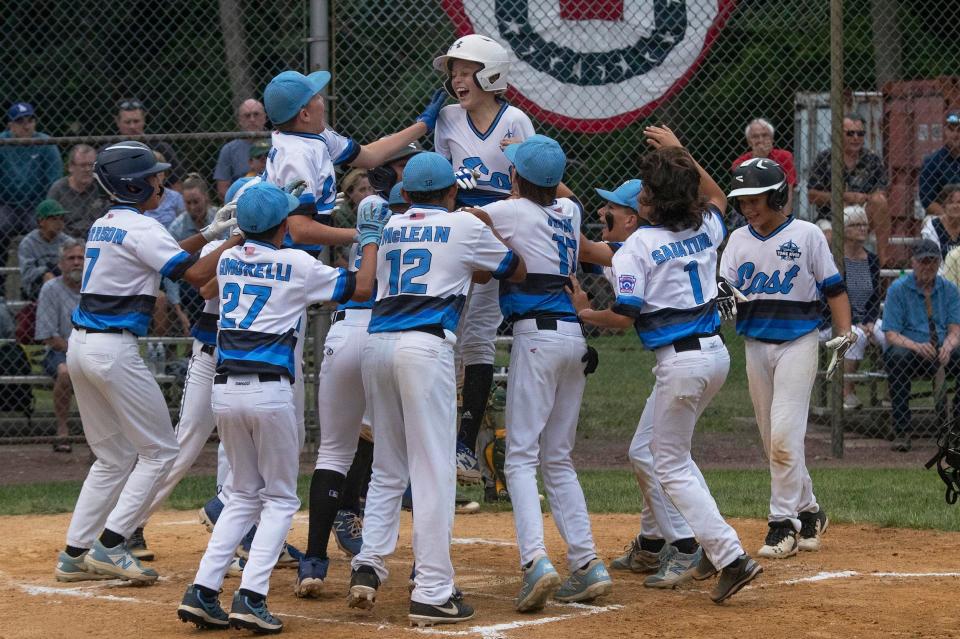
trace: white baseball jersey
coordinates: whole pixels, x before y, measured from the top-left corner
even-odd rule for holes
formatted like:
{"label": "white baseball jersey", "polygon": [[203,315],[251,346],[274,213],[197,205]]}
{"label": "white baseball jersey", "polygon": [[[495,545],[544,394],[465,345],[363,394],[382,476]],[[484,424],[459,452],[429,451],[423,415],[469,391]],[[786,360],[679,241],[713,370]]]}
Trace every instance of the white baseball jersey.
{"label": "white baseball jersey", "polygon": [[500,282],[500,305],[503,315],[510,321],[540,317],[577,322],[576,312],[565,290],[570,274],[576,270],[582,209],[579,203],[567,198],[560,198],[548,206],[541,206],[525,198],[516,198],[492,203],[484,207],[499,234],[524,260],[527,270],[527,277],[522,283]]}
{"label": "white baseball jersey", "polygon": [[194,261],[160,223],[141,214],[136,208],[116,204],[92,225],[87,236],[80,302],[71,319],[77,327],[95,329],[125,329],[139,336],[146,336],[162,276],[177,280]]}
{"label": "white baseball jersey", "polygon": [[[362,252],[358,243],[355,242],[350,248],[348,256],[348,270],[352,272],[358,271],[360,267],[362,259]],[[337,310],[358,309],[373,309],[374,299],[372,299],[362,302],[350,300],[338,305]],[[377,194],[373,194],[364,198],[358,206],[358,209],[369,203],[376,206],[387,204],[386,200]]]}
{"label": "white baseball jersey", "polygon": [[716,281],[717,249],[727,234],[719,211],[711,206],[704,216],[700,228],[674,232],[660,225],[640,226],[613,256],[616,300],[613,308],[617,313],[633,318],[638,335],[645,347],[652,350],[689,336],[709,336],[719,331],[720,320],[715,301],[718,291]]}
{"label": "white baseball jersey", "polygon": [[301,250],[287,248],[279,249],[267,243],[247,239],[244,244],[224,251],[219,261],[217,272],[219,295],[221,302],[218,339],[218,359],[217,372],[222,374],[275,373],[287,375],[292,382],[299,367],[296,351],[304,308],[311,304],[329,300],[344,301],[352,296],[355,288],[355,276],[346,270],[328,267]]}
{"label": "white baseball jersey", "polygon": [[[200,314],[194,323],[191,328],[191,336],[206,345],[215,346],[217,337],[217,323],[219,316],[219,298],[215,296],[210,299],[204,301],[204,305]],[[224,240],[215,240],[207,244],[201,249],[199,257],[202,258],[223,244]]]}
{"label": "white baseball jersey", "polygon": [[481,174],[476,188],[458,193],[457,203],[462,205],[479,206],[508,197],[511,191],[510,170],[511,164],[502,151],[500,143],[505,137],[522,141],[534,134],[533,126],[528,116],[518,109],[501,100],[500,109],[487,131],[481,133],[474,126],[467,111],[459,105],[448,105],[440,111],[435,130],[435,151],[450,160],[455,171],[463,169],[478,169]]}
{"label": "white baseball jersey", "polygon": [[[334,169],[335,165],[347,164],[354,160],[362,148],[349,138],[328,129],[319,135],[292,131],[274,131],[272,135],[272,147],[267,157],[264,179],[282,188],[288,183],[296,179],[304,179],[307,184],[300,196],[301,208],[290,214],[312,214],[313,219],[326,224],[335,205],[337,189]],[[321,250],[323,245],[306,245],[293,243],[288,235],[283,246],[313,251]]]}
{"label": "white baseball jersey", "polygon": [[490,228],[474,216],[466,213],[451,213],[439,206],[413,205],[405,214],[392,216],[385,227],[377,259],[377,295],[369,327],[370,333],[412,330],[420,328],[444,329],[455,333],[474,271],[490,271],[496,279],[508,278],[515,270],[519,260],[493,233]]}
{"label": "white baseball jersey", "polygon": [[762,237],[751,226],[743,226],[732,233],[721,260],[720,274],[744,294],[749,301],[739,304],[736,325],[737,333],[762,341],[777,343],[791,341],[817,328],[820,322],[821,294],[834,295],[845,290],[844,282],[838,271],[823,233],[814,224],[791,217],[768,235]]}

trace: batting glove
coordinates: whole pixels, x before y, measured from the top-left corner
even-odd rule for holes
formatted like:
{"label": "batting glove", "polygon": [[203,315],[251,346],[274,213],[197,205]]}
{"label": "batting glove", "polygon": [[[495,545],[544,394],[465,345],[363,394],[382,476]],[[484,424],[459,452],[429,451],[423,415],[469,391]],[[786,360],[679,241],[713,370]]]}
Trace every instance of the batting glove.
{"label": "batting glove", "polygon": [[429,133],[434,130],[439,113],[445,103],[448,96],[445,89],[437,89],[434,93],[430,101],[421,115],[416,118],[416,122],[423,122],[427,127]]}
{"label": "batting glove", "polygon": [[851,346],[855,344],[858,338],[856,334],[850,331],[846,335],[838,336],[833,338],[825,343],[825,346],[833,351],[831,357],[825,376],[827,381],[832,381],[839,363]]}
{"label": "batting glove", "polygon": [[220,208],[217,212],[212,222],[200,232],[204,239],[208,242],[223,236],[237,225],[236,214],[236,203],[230,203]]}
{"label": "batting glove", "polygon": [[358,224],[358,242],[361,249],[368,244],[373,243],[380,244],[383,229],[391,214],[389,207],[386,203],[370,201],[362,203],[357,214]]}
{"label": "batting glove", "polygon": [[597,370],[599,362],[599,355],[596,349],[589,345],[585,354],[580,361],[585,362],[584,375],[587,376],[593,373]]}
{"label": "batting glove", "polygon": [[300,178],[296,178],[288,182],[284,187],[284,191],[294,196],[294,197],[299,198],[307,185],[306,181]]}
{"label": "batting glove", "polygon": [[334,205],[336,209],[345,203],[347,198],[346,194],[341,191],[336,194]]}
{"label": "batting glove", "polygon": [[733,292],[733,287],[726,282],[721,280],[718,284],[717,308],[720,314],[722,321],[731,321],[735,320],[737,314],[736,299]]}
{"label": "batting glove", "polygon": [[469,169],[463,168],[455,173],[456,183],[459,189],[464,190],[471,190],[477,187],[479,178],[481,177],[481,172],[477,169]]}

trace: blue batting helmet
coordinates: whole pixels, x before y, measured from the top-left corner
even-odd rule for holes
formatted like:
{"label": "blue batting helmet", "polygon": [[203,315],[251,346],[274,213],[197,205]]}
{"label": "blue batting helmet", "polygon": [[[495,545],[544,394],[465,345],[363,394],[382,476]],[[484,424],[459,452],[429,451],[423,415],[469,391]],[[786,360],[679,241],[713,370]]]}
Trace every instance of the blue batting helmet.
{"label": "blue batting helmet", "polygon": [[98,153],[94,168],[94,175],[97,181],[113,201],[128,204],[136,204],[144,202],[150,198],[154,190],[147,180],[148,177],[169,169],[171,164],[157,162],[153,152],[148,146],[140,142],[126,141],[109,146]]}

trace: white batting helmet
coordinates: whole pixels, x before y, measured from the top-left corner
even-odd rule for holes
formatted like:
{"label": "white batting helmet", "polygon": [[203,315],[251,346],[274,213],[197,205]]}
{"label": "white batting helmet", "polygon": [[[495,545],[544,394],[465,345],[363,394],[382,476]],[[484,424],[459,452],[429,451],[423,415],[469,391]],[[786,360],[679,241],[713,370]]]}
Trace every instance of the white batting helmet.
{"label": "white batting helmet", "polygon": [[[464,60],[479,63],[483,67],[473,75],[479,87],[485,91],[499,92],[507,90],[507,75],[510,68],[510,63],[508,53],[501,45],[491,38],[477,34],[471,34],[460,38],[453,43],[446,54],[434,59],[433,65],[436,70],[449,75],[450,70],[449,66],[452,60]],[[456,97],[448,78],[444,85],[450,96]]]}

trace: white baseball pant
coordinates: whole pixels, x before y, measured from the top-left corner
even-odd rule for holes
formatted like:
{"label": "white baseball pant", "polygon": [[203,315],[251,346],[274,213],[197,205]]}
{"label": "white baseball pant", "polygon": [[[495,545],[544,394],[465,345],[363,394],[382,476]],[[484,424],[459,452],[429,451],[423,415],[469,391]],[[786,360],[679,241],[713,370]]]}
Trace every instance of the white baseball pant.
{"label": "white baseball pant", "polygon": [[805,464],[805,438],[811,393],[816,374],[818,339],[817,331],[812,331],[806,335],[782,344],[773,344],[750,339],[745,340],[746,364],[749,390],[765,452],[770,463],[771,489],[769,521],[791,521],[796,531],[800,530],[799,512],[818,512],[819,507],[813,492],[812,481]]}
{"label": "white baseball pant", "polygon": [[331,326],[324,344],[324,355],[318,380],[318,415],[320,426],[320,440],[315,468],[321,470],[331,470],[346,476],[355,455],[366,405],[361,367],[362,351],[367,339],[367,332],[371,311],[367,309],[346,309],[344,318]]}
{"label": "white baseball pant", "polygon": [[389,575],[385,559],[395,550],[399,532],[399,518],[402,496],[411,483],[414,509],[413,526],[413,547],[416,571],[412,600],[428,604],[445,604],[453,593],[454,573],[449,550],[452,537],[456,479],[456,396],[452,339],[445,339],[419,331],[369,334],[363,353],[363,378],[374,437],[373,470],[366,501],[362,550],[352,561],[353,568],[363,565],[372,566],[383,583]]}
{"label": "white baseball pant", "polygon": [[142,524],[159,508],[193,465],[213,431],[215,426],[211,405],[211,395],[216,366],[216,353],[203,353],[203,342],[194,339],[191,357],[188,364],[180,405],[180,417],[175,429],[175,433],[179,448],[179,452],[169,473],[157,492]]}
{"label": "white baseball pant", "polygon": [[217,521],[193,583],[219,590],[236,548],[252,525],[259,521],[239,587],[267,596],[269,588],[269,580],[300,502],[296,494],[299,452],[302,442],[297,425],[291,384],[286,380],[261,382],[256,374],[248,375],[230,375],[225,384],[213,384],[212,411],[233,474],[232,491]]}
{"label": "white baseball pant", "polygon": [[165,400],[157,383],[141,357],[136,336],[130,333],[92,333],[82,329],[73,329],[68,342],[67,362],[87,443],[97,458],[84,481],[67,533],[67,544],[80,548],[90,548],[104,527],[127,538],[138,527],[177,455],[178,448]]}
{"label": "white baseball pant", "polygon": [[725,522],[690,453],[693,433],[698,419],[725,381],[730,365],[729,355],[720,336],[699,338],[701,349],[677,352],[672,344],[655,350],[657,363],[654,369],[656,380],[646,408],[652,411],[653,435],[651,446],[654,459],[654,472],[664,491],[688,524],[710,561],[719,569],[727,566],[744,552],[734,529]]}
{"label": "white baseball pant", "polygon": [[482,284],[474,283],[465,307],[457,343],[458,367],[463,367],[482,364],[492,365],[495,359],[497,331],[503,319],[499,305],[499,281],[492,278],[489,282]]}
{"label": "white baseball pant", "polygon": [[568,546],[567,558],[571,572],[597,557],[583,492],[571,459],[582,396],[586,380],[582,359],[587,349],[581,326],[575,322],[556,322],[557,330],[539,330],[534,319],[515,321],[513,325],[513,344],[508,375],[506,411],[506,458],[504,467],[513,508],[521,565],[525,565],[546,551],[536,475],[539,466],[552,513],[560,534]]}

